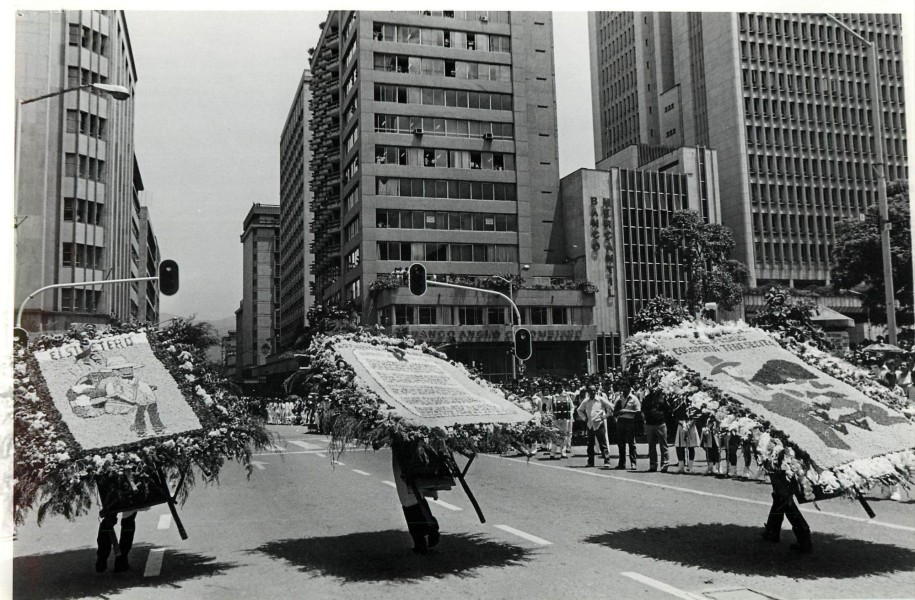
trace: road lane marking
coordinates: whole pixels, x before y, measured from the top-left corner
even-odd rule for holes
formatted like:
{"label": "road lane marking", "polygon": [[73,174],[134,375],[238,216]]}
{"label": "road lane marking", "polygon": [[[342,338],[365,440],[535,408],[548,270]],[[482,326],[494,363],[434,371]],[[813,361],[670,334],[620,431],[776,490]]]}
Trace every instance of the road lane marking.
{"label": "road lane marking", "polygon": [[155,548],[150,550],[145,569],[144,577],[151,577],[158,576],[160,573],[164,556],[165,549],[161,548]]}
{"label": "road lane marking", "polygon": [[271,450],[275,453],[281,453],[285,451],[285,447],[282,447],[274,444],[269,447],[270,451]]}
{"label": "road lane marking", "polygon": [[315,452],[316,455],[320,457],[325,458],[327,457],[326,454],[325,454],[321,452]]}
{"label": "road lane marking", "polygon": [[701,596],[694,595],[669,585],[663,582],[659,581],[653,579],[635,572],[622,572],[621,575],[640,582],[656,589],[685,600],[701,600]]}
{"label": "road lane marking", "polygon": [[266,463],[261,461],[252,460],[247,464],[255,466],[258,470],[264,470],[264,465],[268,463]]}
{"label": "road lane marking", "polygon": [[[319,451],[312,450],[308,451],[302,450],[304,451],[295,451],[285,452],[279,453],[285,456],[289,455],[308,454],[314,454],[324,457]],[[252,454],[253,457],[266,456],[277,456],[277,453],[270,452],[272,453],[256,453]]]}
{"label": "road lane marking", "polygon": [[[289,443],[293,444],[302,448],[305,450],[320,450],[322,447],[321,445],[314,444],[302,441],[294,440],[289,440]],[[326,449],[326,445],[322,446]]]}
{"label": "road lane marking", "polygon": [[346,466],[345,463],[340,462],[335,460],[333,460],[332,463],[335,466]]}
{"label": "road lane marking", "polygon": [[392,487],[396,488],[396,484],[394,482],[388,481],[383,481],[381,482]]}
{"label": "road lane marking", "polygon": [[551,542],[506,525],[493,525],[497,528],[522,538],[540,545],[551,545]]}
{"label": "road lane marking", "polygon": [[360,470],[356,469],[352,469],[353,472],[366,476],[370,476],[370,473]]}
{"label": "road lane marking", "polygon": [[[771,501],[762,501],[738,497],[664,484],[646,481],[582,469],[572,469],[562,466],[530,462],[525,459],[518,459],[488,454],[482,455],[496,459],[519,463],[524,462],[532,466],[555,469],[595,477],[627,482],[640,485],[659,488],[701,496],[710,497],[763,506],[771,507]],[[857,517],[800,506],[800,510],[807,514],[828,516],[836,518],[915,533],[915,527],[906,526],[862,517]]]}
{"label": "road lane marking", "polygon": [[450,510],[455,511],[462,511],[462,508],[448,503],[437,499],[429,498],[428,500],[438,505]]}
{"label": "road lane marking", "polygon": [[160,515],[158,524],[157,528],[160,530],[167,529],[170,527],[171,521],[171,514],[164,514]]}

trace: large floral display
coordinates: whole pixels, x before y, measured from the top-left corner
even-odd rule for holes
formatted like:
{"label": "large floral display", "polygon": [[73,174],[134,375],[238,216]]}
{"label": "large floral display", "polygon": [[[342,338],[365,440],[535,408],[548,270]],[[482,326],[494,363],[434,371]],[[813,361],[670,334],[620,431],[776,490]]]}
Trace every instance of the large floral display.
{"label": "large floral display", "polygon": [[766,469],[784,471],[807,499],[844,493],[855,495],[879,483],[901,483],[915,477],[915,424],[902,396],[873,382],[867,373],[812,346],[736,322],[722,325],[688,322],[678,326],[635,335],[626,343],[627,368],[640,385],[662,390],[674,403],[685,403],[693,416],[705,414],[718,420],[722,430],[752,441],[753,450]]}
{"label": "large floral display", "polygon": [[323,415],[325,428],[331,432],[334,448],[340,452],[348,445],[363,445],[378,448],[395,443],[407,445],[420,461],[430,453],[458,452],[468,455],[481,451],[523,446],[534,440],[550,441],[556,431],[547,425],[532,422],[532,414],[508,399],[500,389],[468,372],[462,364],[448,360],[446,355],[425,344],[362,330],[353,332],[317,337],[308,349],[302,370],[296,378],[297,385],[304,386],[303,392],[315,394],[328,403]]}
{"label": "large floral display", "polygon": [[245,400],[230,392],[228,384],[207,367],[203,348],[195,343],[200,327],[181,319],[164,329],[148,329],[138,326],[121,326],[99,331],[92,327],[71,330],[67,334],[37,338],[28,348],[18,345],[14,350],[14,408],[15,422],[14,501],[16,522],[22,523],[29,510],[37,507],[39,523],[49,513],[72,518],[89,511],[99,483],[121,500],[161,496],[162,477],[179,486],[178,501],[183,501],[196,478],[194,466],[205,482],[215,482],[226,458],[249,462],[252,448],[265,448],[270,440],[261,420],[249,413]]}

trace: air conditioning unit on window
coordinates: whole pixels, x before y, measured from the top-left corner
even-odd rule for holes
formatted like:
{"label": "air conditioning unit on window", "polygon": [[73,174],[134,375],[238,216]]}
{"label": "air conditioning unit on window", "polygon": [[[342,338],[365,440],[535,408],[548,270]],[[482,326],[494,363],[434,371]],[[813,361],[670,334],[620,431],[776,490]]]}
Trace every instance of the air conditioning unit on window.
{"label": "air conditioning unit on window", "polygon": [[484,15],[481,15],[479,18],[480,21],[485,23],[489,21],[488,16]]}
{"label": "air conditioning unit on window", "polygon": [[490,132],[486,132],[482,134],[482,139],[487,140],[492,140],[493,138],[493,134]]}
{"label": "air conditioning unit on window", "polygon": [[413,130],[413,134],[416,135],[422,135],[424,134],[424,130],[421,128],[414,128]]}

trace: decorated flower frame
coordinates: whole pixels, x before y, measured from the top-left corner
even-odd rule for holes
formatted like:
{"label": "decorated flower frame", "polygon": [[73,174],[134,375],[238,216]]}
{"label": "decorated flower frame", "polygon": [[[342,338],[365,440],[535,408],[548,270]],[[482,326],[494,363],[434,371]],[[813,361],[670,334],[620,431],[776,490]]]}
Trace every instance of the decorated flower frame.
{"label": "decorated flower frame", "polygon": [[[287,382],[287,390],[307,395],[314,394],[328,403],[322,417],[324,429],[331,432],[331,455],[338,456],[349,447],[370,447],[377,450],[385,446],[405,447],[419,463],[428,463],[434,456],[450,456],[453,451],[466,456],[482,452],[500,452],[512,447],[520,449],[534,441],[548,443],[558,435],[558,431],[531,415],[531,421],[524,423],[467,423],[430,427],[409,422],[396,412],[373,390],[360,381],[353,369],[334,347],[343,342],[360,342],[395,350],[413,349],[445,361],[478,385],[502,395],[501,389],[467,370],[462,364],[451,360],[443,353],[424,343],[385,335],[381,330],[360,329],[353,332],[316,338],[303,357],[305,366]],[[518,399],[515,404],[525,407]]]}
{"label": "decorated flower frame", "polygon": [[[761,465],[771,471],[782,471],[795,483],[800,497],[806,500],[842,495],[854,497],[876,485],[905,484],[915,478],[915,452],[911,447],[889,452],[868,455],[824,468],[803,448],[810,447],[810,440],[792,438],[784,431],[749,408],[733,390],[729,393],[676,358],[669,350],[674,340],[692,343],[698,348],[729,336],[751,335],[760,336],[764,333],[743,323],[714,324],[698,321],[632,336],[624,347],[627,363],[626,369],[639,387],[659,390],[675,405],[685,402],[690,417],[711,416],[718,422],[722,434],[735,435],[748,442]],[[767,338],[802,362],[853,388],[869,399],[893,410],[885,411],[900,428],[908,427],[915,414],[901,395],[879,385],[866,372],[811,345],[772,333]],[[849,425],[867,428],[863,418]]]}
{"label": "decorated flower frame", "polygon": [[[261,419],[249,412],[246,402],[232,391],[231,384],[206,365],[205,349],[198,343],[201,325],[177,318],[168,327],[159,329],[138,325],[123,325],[100,329],[90,326],[70,330],[65,334],[37,338],[27,347],[17,345],[13,352],[14,434],[14,507],[16,524],[23,523],[29,511],[36,507],[39,525],[50,513],[71,519],[88,512],[96,496],[95,491],[100,483],[124,498],[141,498],[158,495],[162,488],[161,476],[178,488],[174,495],[178,502],[184,502],[199,473],[204,483],[216,483],[225,459],[242,461],[251,474],[250,460],[252,449],[266,448],[272,442]],[[79,343],[88,348],[103,339],[119,335],[142,335],[148,340],[151,351],[172,378],[200,426],[193,429],[140,439],[134,442],[87,450],[75,439],[70,427],[54,402],[35,354]]]}

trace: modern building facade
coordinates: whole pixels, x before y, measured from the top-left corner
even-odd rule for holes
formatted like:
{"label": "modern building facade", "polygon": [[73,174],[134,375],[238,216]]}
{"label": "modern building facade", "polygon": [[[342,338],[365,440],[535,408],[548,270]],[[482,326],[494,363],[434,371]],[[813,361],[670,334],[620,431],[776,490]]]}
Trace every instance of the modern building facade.
{"label": "modern building facade", "polygon": [[[137,264],[141,267],[138,273],[138,277],[154,277],[158,275],[158,266],[161,261],[157,237],[154,232],[147,207],[141,206],[139,212],[139,230],[138,241],[139,248]],[[159,302],[160,298],[156,281],[134,282],[137,296],[137,320],[155,323],[159,321]]]}
{"label": "modern building facade", "polygon": [[280,144],[280,240],[279,338],[277,346],[280,351],[291,348],[305,326],[307,313],[313,304],[313,291],[314,283],[311,266],[315,260],[312,251],[311,211],[307,208],[311,205],[312,194],[310,182],[311,164],[311,131],[310,127],[311,73],[306,69],[301,78],[282,132]]}
{"label": "modern building facade", "polygon": [[597,336],[592,349],[593,369],[603,371],[619,366],[620,348],[630,334],[633,318],[647,302],[659,296],[680,300],[685,299],[687,284],[686,275],[680,266],[678,256],[661,250],[658,239],[661,231],[668,226],[673,213],[685,210],[697,210],[708,222],[717,223],[720,217],[720,200],[716,174],[717,168],[716,152],[703,148],[681,148],[664,153],[655,148],[629,146],[609,159],[618,164],[607,164],[599,170],[579,169],[561,180],[563,220],[576,277],[594,282],[598,286],[593,320]]}
{"label": "modern building facade", "polygon": [[[19,119],[17,146],[18,167],[15,208],[15,300],[17,307],[31,292],[51,284],[146,276],[149,271],[140,249],[149,243],[148,215],[141,217],[141,192],[143,188],[135,157],[133,135],[134,102],[130,99],[119,101],[81,86],[96,83],[117,84],[134,93],[137,78],[126,21],[122,10],[17,11],[15,92],[18,102],[71,88],[78,88],[61,95],[17,106]],[[43,293],[29,301],[22,324],[31,331],[65,328],[71,322],[96,322],[143,320],[158,311],[158,285],[138,282],[95,287],[61,288]],[[145,222],[146,233],[141,232],[141,219]]]}
{"label": "modern building facade", "polygon": [[438,344],[455,357],[477,365],[494,378],[511,376],[511,315],[506,300],[478,292],[432,287],[424,297],[413,297],[393,273],[420,261],[434,277],[455,283],[496,288],[507,294],[506,280],[524,279],[525,287],[511,291],[521,310],[521,321],[531,327],[536,350],[527,372],[582,372],[595,331],[591,320],[592,294],[576,288],[566,249],[559,197],[557,129],[551,13],[542,12],[462,11],[371,12],[331,11],[312,55],[312,165],[315,301],[354,306],[365,323],[377,323]]}
{"label": "modern building facade", "polygon": [[[836,222],[857,217],[877,201],[875,144],[881,137],[875,132],[865,45],[823,15],[772,13],[693,13],[597,12],[589,15],[595,150],[598,163],[632,145],[709,147],[718,151],[722,222],[732,229],[737,243],[736,258],[749,266],[751,286],[774,283],[803,287],[827,284]],[[886,179],[907,179],[901,28],[899,15],[840,14],[836,17],[876,45],[887,158]]]}
{"label": "modern building facade", "polygon": [[239,309],[236,313],[236,366],[238,374],[243,381],[252,379],[252,369],[266,363],[268,356],[275,353],[279,334],[278,311],[279,273],[277,267],[279,255],[280,206],[254,203],[244,221],[241,239],[243,247],[243,295]]}

